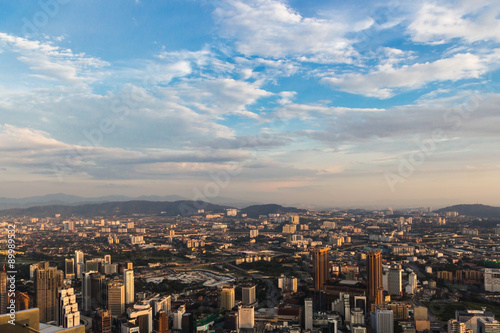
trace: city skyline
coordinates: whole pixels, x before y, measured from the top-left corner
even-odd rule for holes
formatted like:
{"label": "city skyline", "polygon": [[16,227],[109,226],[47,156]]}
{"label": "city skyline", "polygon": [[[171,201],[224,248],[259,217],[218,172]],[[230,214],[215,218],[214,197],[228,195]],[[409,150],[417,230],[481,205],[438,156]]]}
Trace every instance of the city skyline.
{"label": "city skyline", "polygon": [[480,203],[498,206],[500,161],[496,153],[499,142],[496,106],[500,98],[499,46],[500,4],[493,1],[446,1],[438,4],[430,1],[401,2],[323,1],[313,2],[262,0],[255,1],[219,0],[152,2],[139,1],[77,2],[54,0],[40,3],[2,2],[0,11],[0,197],[23,197],[59,193],[91,197],[105,195],[178,195],[189,199],[210,201],[218,197],[235,198],[244,202],[314,205],[321,207],[387,207],[444,206],[463,203]]}

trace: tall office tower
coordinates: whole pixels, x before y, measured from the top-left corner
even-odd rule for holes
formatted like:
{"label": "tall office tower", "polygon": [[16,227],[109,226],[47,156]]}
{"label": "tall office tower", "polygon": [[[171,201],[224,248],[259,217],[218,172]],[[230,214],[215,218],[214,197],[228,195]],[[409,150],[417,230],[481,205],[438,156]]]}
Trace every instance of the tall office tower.
{"label": "tall office tower", "polygon": [[7,273],[5,272],[0,272],[0,314],[3,314],[7,313],[7,307],[8,303],[7,294],[8,296],[7,287]]}
{"label": "tall office tower", "polygon": [[96,260],[88,260],[85,262],[86,268],[86,272],[93,271],[99,271],[100,266],[100,262]]}
{"label": "tall office tower", "polygon": [[305,312],[304,313],[304,328],[306,331],[314,329],[313,328],[313,300],[310,298],[306,298],[304,301]]}
{"label": "tall office tower", "polygon": [[186,311],[186,306],[184,305],[180,305],[177,311],[174,311],[173,316],[173,329],[176,330],[181,330],[182,328],[182,317],[183,315]]}
{"label": "tall office tower", "polygon": [[376,319],[376,332],[379,333],[394,333],[394,321],[393,310],[377,309],[375,315]]}
{"label": "tall office tower", "polygon": [[317,290],[323,290],[323,284],[328,280],[329,274],[329,267],[328,248],[323,248],[321,249],[317,249],[313,250],[313,257],[314,279],[314,288]]}
{"label": "tall office tower", "polygon": [[251,305],[241,305],[243,306],[238,306],[238,325],[240,329],[253,329],[255,320],[254,317],[254,307]]}
{"label": "tall office tower", "polygon": [[111,255],[105,255],[104,258],[104,263],[107,264],[111,264]]}
{"label": "tall office tower", "polygon": [[126,265],[127,269],[132,270],[133,270],[133,263],[131,262],[127,262]]}
{"label": "tall office tower", "polygon": [[232,286],[226,285],[228,286],[223,286],[219,288],[219,298],[220,308],[229,311],[235,306],[235,293],[234,286]]}
{"label": "tall office tower", "polygon": [[92,322],[92,332],[95,333],[111,333],[112,331],[111,318],[112,320],[111,315],[109,311],[108,310],[98,309],[96,312]]}
{"label": "tall office tower", "polygon": [[125,312],[125,291],[123,283],[119,282],[115,282],[113,281],[106,284],[107,292],[106,291],[107,296],[107,308],[110,312],[112,316],[119,316]]}
{"label": "tall office tower", "polygon": [[415,291],[417,287],[417,275],[413,272],[411,272],[408,277],[410,287],[411,291],[411,293],[412,295]]}
{"label": "tall office tower", "polygon": [[54,267],[49,267],[49,262],[40,262],[37,269],[35,271],[35,279],[34,283],[35,291],[35,307],[39,308],[40,322],[43,323],[56,320],[58,290],[63,286],[63,273]]}
{"label": "tall office tower", "polygon": [[139,328],[140,332],[144,332],[148,333],[152,332],[153,328],[153,311],[151,306],[148,301],[144,301],[139,303],[135,304],[127,309],[127,314],[130,322],[136,324]]}
{"label": "tall office tower", "polygon": [[242,303],[245,305],[249,305],[254,304],[256,297],[256,289],[255,285],[247,285],[242,287]]}
{"label": "tall office tower", "polygon": [[482,333],[496,333],[500,332],[500,322],[494,319],[490,318],[478,318],[477,321],[477,332]]}
{"label": "tall office tower", "polygon": [[182,333],[195,333],[194,318],[193,313],[184,313],[184,315],[182,317]]}
{"label": "tall office tower", "polygon": [[153,304],[154,306],[154,313],[156,314],[160,311],[162,310],[166,312],[167,316],[170,316],[171,312],[171,297],[170,295],[168,296],[164,296],[160,298],[154,300]]}
{"label": "tall office tower", "polygon": [[380,250],[375,250],[367,253],[367,264],[368,286],[367,290],[368,296],[368,304],[370,310],[372,304],[383,304],[383,297],[382,274],[382,258]]}
{"label": "tall office tower", "polygon": [[95,310],[99,308],[104,308],[106,305],[106,297],[105,292],[106,292],[104,284],[104,276],[99,273],[91,273],[90,276],[90,302],[91,310]]}
{"label": "tall office tower", "polygon": [[125,287],[125,304],[129,304],[133,303],[135,298],[134,279],[134,271],[129,269],[125,269],[123,275],[123,279]]}
{"label": "tall office tower", "polygon": [[74,266],[75,264],[75,273],[77,278],[82,278],[85,268],[84,263],[84,253],[81,251],[77,251],[79,250],[75,251]]}
{"label": "tall office tower", "polygon": [[76,301],[76,296],[73,288],[59,290],[58,295],[57,321],[59,326],[66,328],[80,325],[80,313],[78,309],[78,305]]}
{"label": "tall office tower", "polygon": [[466,324],[460,322],[455,319],[449,319],[448,321],[447,332],[450,333],[465,333],[466,331]]}
{"label": "tall office tower", "polygon": [[169,330],[168,323],[168,317],[166,312],[162,310],[159,310],[154,317],[154,324],[153,322],[154,333],[165,333]]}
{"label": "tall office tower", "polygon": [[92,271],[84,273],[83,272],[82,281],[82,309],[85,311],[91,311],[92,309],[92,305],[91,284],[91,275],[97,273],[96,271]]}
{"label": "tall office tower", "polygon": [[388,275],[388,290],[390,294],[390,295],[401,296],[402,292],[402,269],[398,266],[394,266],[390,268]]}
{"label": "tall office tower", "polygon": [[71,259],[65,259],[65,278],[68,279],[74,279],[75,275],[74,268],[75,267],[73,258],[69,258]]}

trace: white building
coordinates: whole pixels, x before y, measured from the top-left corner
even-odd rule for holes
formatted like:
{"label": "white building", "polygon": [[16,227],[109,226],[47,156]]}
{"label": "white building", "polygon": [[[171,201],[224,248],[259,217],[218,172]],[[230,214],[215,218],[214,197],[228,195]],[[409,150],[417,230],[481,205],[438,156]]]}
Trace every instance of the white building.
{"label": "white building", "polygon": [[135,297],[134,282],[134,274],[133,270],[127,269],[123,271],[123,279],[125,287],[125,302],[126,304],[130,304],[134,302]]}
{"label": "white building", "polygon": [[184,305],[180,305],[177,311],[174,311],[173,316],[173,329],[176,330],[181,330],[182,328],[182,317],[186,311],[186,306]]}
{"label": "white building", "polygon": [[304,302],[305,310],[305,317],[304,315],[305,321],[304,328],[306,331],[314,329],[313,328],[313,301],[311,298],[307,298]]}
{"label": "white building", "polygon": [[244,328],[245,329],[253,329],[255,320],[254,319],[254,307],[250,305],[244,305],[238,307],[238,319],[239,327],[240,329]]}
{"label": "white building", "polygon": [[143,302],[138,304],[134,304],[133,308],[127,308],[127,316],[130,322],[138,326],[141,333],[152,333],[153,329],[153,319],[152,308],[148,302]]}
{"label": "white building", "polygon": [[80,313],[78,309],[78,305],[76,301],[76,296],[72,287],[67,289],[62,289],[58,291],[57,316],[56,320],[58,323],[58,325],[64,328],[68,328],[80,325]]}
{"label": "white building", "polygon": [[484,276],[484,280],[485,290],[489,292],[500,292],[500,269],[486,268],[485,271]]}
{"label": "white building", "polygon": [[394,321],[393,310],[389,310],[377,309],[375,315],[375,329],[377,333],[394,333]]}

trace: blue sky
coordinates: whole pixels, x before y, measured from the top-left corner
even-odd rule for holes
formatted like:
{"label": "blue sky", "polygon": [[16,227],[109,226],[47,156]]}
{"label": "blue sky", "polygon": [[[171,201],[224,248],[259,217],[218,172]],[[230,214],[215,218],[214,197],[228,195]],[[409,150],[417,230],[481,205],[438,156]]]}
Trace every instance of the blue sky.
{"label": "blue sky", "polygon": [[336,207],[437,206],[468,201],[500,205],[499,113],[500,5],[497,1],[313,1],[242,0],[100,1],[0,1],[0,196],[17,197],[60,192],[85,196],[108,195],[176,194],[193,199],[233,198],[242,201],[273,202],[306,206]]}

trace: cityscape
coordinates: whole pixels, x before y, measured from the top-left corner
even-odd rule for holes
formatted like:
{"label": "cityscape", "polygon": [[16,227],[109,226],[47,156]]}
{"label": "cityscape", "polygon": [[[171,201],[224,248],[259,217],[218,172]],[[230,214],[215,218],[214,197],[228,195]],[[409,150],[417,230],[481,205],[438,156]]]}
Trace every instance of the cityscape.
{"label": "cityscape", "polygon": [[[0,275],[2,295],[0,329],[8,333],[9,306],[13,306],[21,323],[26,322],[40,332],[183,332],[498,332],[500,311],[500,220],[463,215],[464,210],[483,207],[460,205],[434,211],[430,207],[400,211],[389,208],[382,210],[344,210],[314,211],[276,205],[256,205],[240,209],[200,202],[180,201],[172,203],[185,208],[191,213],[184,215],[159,210],[157,214],[119,213],[127,205],[139,210],[147,201],[109,202],[113,214],[92,217],[57,214],[46,217],[35,217],[50,211],[63,210],[67,206],[43,206],[26,215],[31,208],[4,210],[3,227],[15,225],[15,287],[10,286],[10,260]],[[6,230],[1,243],[9,244]],[[104,204],[84,205],[93,214],[92,207]]]}
{"label": "cityscape", "polygon": [[0,333],[500,333],[500,2],[496,0],[348,0],[85,0],[0,1]]}

